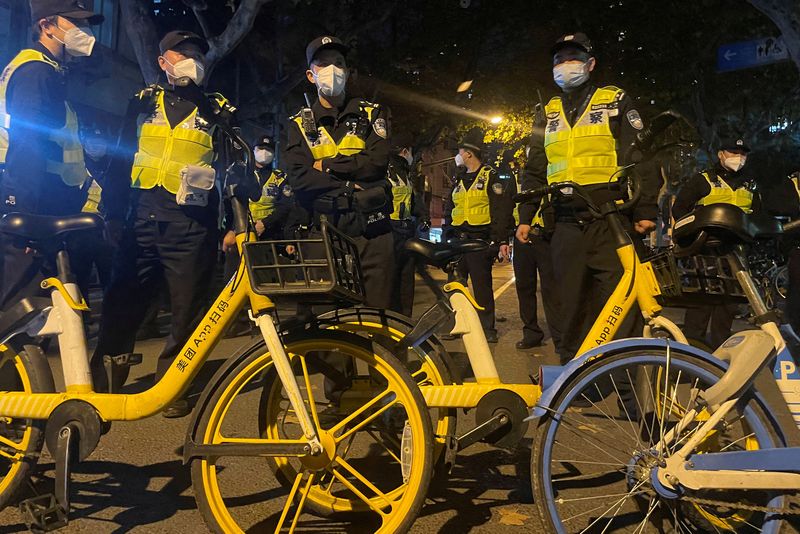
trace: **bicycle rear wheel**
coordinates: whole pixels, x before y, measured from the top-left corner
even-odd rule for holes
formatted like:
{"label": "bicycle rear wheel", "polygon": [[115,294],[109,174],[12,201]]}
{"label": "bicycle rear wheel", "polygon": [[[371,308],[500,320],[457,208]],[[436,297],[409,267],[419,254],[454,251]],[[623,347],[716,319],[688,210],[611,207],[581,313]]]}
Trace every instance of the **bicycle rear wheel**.
{"label": "bicycle rear wheel", "polygon": [[[698,403],[698,393],[719,380],[723,373],[722,369],[696,357],[664,349],[630,352],[597,359],[566,384],[553,405],[554,410],[542,420],[537,430],[532,453],[532,482],[536,500],[542,519],[558,532],[780,532],[781,521],[757,508],[780,507],[787,500],[784,495],[755,491],[688,491],[672,499],[661,497],[651,485],[652,470],[707,419],[707,414]],[[695,453],[743,450],[783,446],[781,429],[755,395],[748,395],[724,418],[723,422],[705,436]],[[661,448],[655,447],[689,409],[698,409],[699,415],[687,429]]]}
{"label": "bicycle rear wheel", "polygon": [[[215,532],[280,531],[405,532],[411,527],[424,501],[433,468],[431,422],[424,400],[407,370],[390,355],[376,353],[369,342],[354,334],[320,330],[287,337],[284,342],[299,384],[326,451],[320,455],[267,455],[260,457],[220,456],[193,459],[192,476],[198,505],[208,526]],[[287,444],[302,442],[302,433],[263,343],[259,342],[234,363],[206,394],[195,435],[196,443]],[[351,362],[349,373],[341,373],[341,362]],[[346,385],[330,386],[331,380],[344,378]],[[335,353],[340,361],[331,361],[330,354]]]}

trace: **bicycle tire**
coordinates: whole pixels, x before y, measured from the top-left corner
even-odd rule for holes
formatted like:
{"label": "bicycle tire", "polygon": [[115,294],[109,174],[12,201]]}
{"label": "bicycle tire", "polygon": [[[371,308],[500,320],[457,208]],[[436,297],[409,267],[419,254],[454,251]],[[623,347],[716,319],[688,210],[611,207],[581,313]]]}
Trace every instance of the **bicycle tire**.
{"label": "bicycle tire", "polygon": [[[36,465],[43,446],[45,425],[46,421],[26,419],[22,421],[8,420],[0,415],[0,437],[5,438],[0,444],[0,449],[4,454],[0,456],[0,510],[14,502],[29,479],[31,471]],[[55,391],[53,376],[45,356],[38,346],[23,344],[17,345],[12,342],[4,346],[4,350],[0,351],[0,391],[24,391],[30,393],[50,393]],[[8,458],[9,450],[16,450],[12,458]],[[10,372],[12,362],[16,373]]]}
{"label": "bicycle tire", "polygon": [[[564,533],[583,530],[590,519],[581,519],[580,514],[570,515],[578,500],[595,521],[587,526],[608,532],[649,531],[660,532],[671,519],[668,514],[661,516],[660,511],[675,511],[672,531],[715,531],[708,523],[714,514],[733,525],[741,525],[738,518],[723,514],[718,507],[702,518],[697,504],[678,497],[672,504],[656,505],[644,502],[648,495],[652,500],[654,491],[649,487],[646,474],[653,466],[647,463],[648,439],[653,441],[661,421],[667,422],[669,414],[654,418],[644,403],[646,388],[652,388],[646,369],[669,369],[664,377],[676,372],[678,380],[695,376],[694,386],[704,388],[718,380],[724,372],[724,368],[691,355],[672,350],[667,365],[666,349],[631,351],[599,358],[589,363],[563,386],[547,415],[541,419],[535,433],[531,457],[532,486],[540,518],[554,532]],[[760,448],[785,446],[781,438],[786,434],[778,421],[770,416],[767,405],[751,389],[751,394],[744,398],[741,419],[733,422],[728,432],[741,422],[743,433],[750,429]],[[747,499],[758,498],[773,507],[784,500],[781,495],[752,492]],[[588,422],[585,431],[575,432],[570,436],[558,432],[561,427],[567,429],[574,420]],[[709,495],[726,496],[732,503],[742,499],[741,492],[707,492],[695,496]],[[782,521],[774,520],[763,523],[764,531],[774,534],[781,531]],[[633,384],[626,398],[614,376],[627,376],[629,384]],[[615,404],[608,404],[616,396],[618,413],[624,414],[631,426],[625,433],[626,421],[620,414],[615,423],[610,415]],[[610,421],[606,426],[615,427],[613,441],[608,440],[601,421],[604,417]],[[595,495],[602,480],[617,485]],[[592,458],[561,458],[560,455],[585,455],[584,451],[592,451]],[[692,391],[684,385],[674,386],[673,405],[679,388]],[[567,464],[572,470],[569,475],[559,474]],[[630,417],[635,412],[645,413],[649,417]],[[585,488],[590,482],[596,485],[590,490]],[[745,510],[732,505],[731,510]],[[661,521],[659,527],[649,523]],[[682,526],[674,525],[686,520]]]}
{"label": "bicycle tire", "polygon": [[[325,507],[317,506],[310,511],[315,517],[330,515],[345,522],[358,516],[359,525],[369,525],[375,515],[365,511],[379,501],[388,504],[390,512],[381,517],[376,532],[405,532],[411,527],[423,504],[433,469],[433,449],[432,426],[422,395],[405,367],[391,355],[376,355],[368,341],[354,334],[324,330],[284,335],[284,342],[288,352],[293,355],[293,362],[303,361],[302,366],[317,364],[309,354],[337,349],[369,365],[369,370],[392,385],[392,392],[401,402],[392,401],[390,405],[374,404],[384,414],[396,405],[405,409],[412,438],[409,442],[413,450],[408,481],[393,489],[363,500],[353,491],[353,497],[345,498],[337,492],[327,515],[321,513]],[[193,434],[196,443],[207,443],[221,437],[221,428],[235,399],[241,394],[245,396],[250,391],[257,393],[272,366],[263,341],[258,341],[237,357],[228,361],[206,388],[199,404],[201,408]],[[242,532],[220,489],[219,471],[233,466],[217,467],[218,459],[194,458],[192,462],[191,472],[197,503],[206,524],[214,532]],[[351,437],[345,451],[341,451],[341,442],[336,443],[330,464],[312,469],[303,463],[308,457],[293,464],[284,456],[282,465],[298,465],[294,483],[298,485],[306,473],[332,473],[353,462],[352,458],[345,459],[354,437],[362,432],[347,428],[352,424],[358,429],[363,423],[348,422],[341,420],[337,425],[344,424]],[[286,499],[282,514],[287,514],[290,508],[309,511],[308,502],[323,494],[322,475],[312,475],[305,490],[304,496],[297,496],[292,489]],[[391,461],[380,467],[390,475],[398,469]],[[383,490],[382,482],[370,480],[376,489]],[[252,527],[258,530],[270,529],[261,522]],[[253,389],[247,390],[252,379],[259,380]],[[306,384],[313,373],[305,369]],[[335,427],[319,426],[332,434]],[[262,521],[276,521],[276,513]],[[270,492],[281,491],[280,484],[278,488],[269,488]],[[319,529],[319,519],[315,519],[314,528]],[[365,420],[363,429],[373,424]],[[278,460],[270,457],[267,463]],[[368,415],[366,419],[379,420]]]}

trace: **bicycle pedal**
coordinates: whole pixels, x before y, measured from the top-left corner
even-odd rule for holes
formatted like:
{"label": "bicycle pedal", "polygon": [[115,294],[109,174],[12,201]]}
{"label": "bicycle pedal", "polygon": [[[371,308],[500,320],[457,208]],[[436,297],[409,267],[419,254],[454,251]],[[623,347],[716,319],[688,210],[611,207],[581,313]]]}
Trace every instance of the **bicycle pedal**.
{"label": "bicycle pedal", "polygon": [[20,512],[26,525],[31,532],[50,532],[64,527],[68,525],[68,515],[58,503],[54,494],[44,494],[21,501],[19,505]]}

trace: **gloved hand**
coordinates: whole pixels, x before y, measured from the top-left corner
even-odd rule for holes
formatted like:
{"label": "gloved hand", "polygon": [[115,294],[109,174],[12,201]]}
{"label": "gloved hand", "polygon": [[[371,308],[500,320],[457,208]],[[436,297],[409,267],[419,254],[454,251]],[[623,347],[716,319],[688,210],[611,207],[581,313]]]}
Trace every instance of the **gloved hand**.
{"label": "gloved hand", "polygon": [[419,225],[418,230],[421,233],[425,233],[429,231],[431,227],[431,221],[429,220],[422,220]]}

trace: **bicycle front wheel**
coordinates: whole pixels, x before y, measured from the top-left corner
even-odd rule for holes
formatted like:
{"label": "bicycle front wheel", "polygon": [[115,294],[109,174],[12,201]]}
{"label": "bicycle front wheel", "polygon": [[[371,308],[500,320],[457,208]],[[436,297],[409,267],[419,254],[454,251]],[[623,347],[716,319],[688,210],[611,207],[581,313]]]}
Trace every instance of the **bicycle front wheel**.
{"label": "bicycle front wheel", "polygon": [[[537,504],[544,521],[556,532],[637,532],[780,532],[781,522],[768,512],[783,505],[785,497],[771,492],[722,490],[686,491],[675,498],[664,498],[652,487],[651,476],[654,469],[707,420],[709,414],[700,406],[698,393],[718,381],[723,373],[722,369],[696,357],[664,349],[630,352],[597,359],[566,385],[553,406],[554,410],[539,424],[532,454],[532,483]],[[719,424],[706,434],[694,453],[745,450],[783,446],[780,429],[756,396],[747,395]],[[690,408],[699,411],[695,421],[668,443],[663,439]]]}
{"label": "bicycle front wheel", "polygon": [[[215,532],[277,531],[405,532],[411,527],[424,501],[433,468],[433,444],[431,420],[423,398],[408,371],[391,355],[376,352],[368,341],[354,334],[319,330],[286,337],[285,347],[324,450],[321,455],[272,453],[261,456],[223,456],[199,458],[192,461],[192,476],[198,504],[208,526]],[[302,432],[263,342],[259,342],[224,373],[203,405],[194,440],[204,444],[289,444],[302,442]]]}

